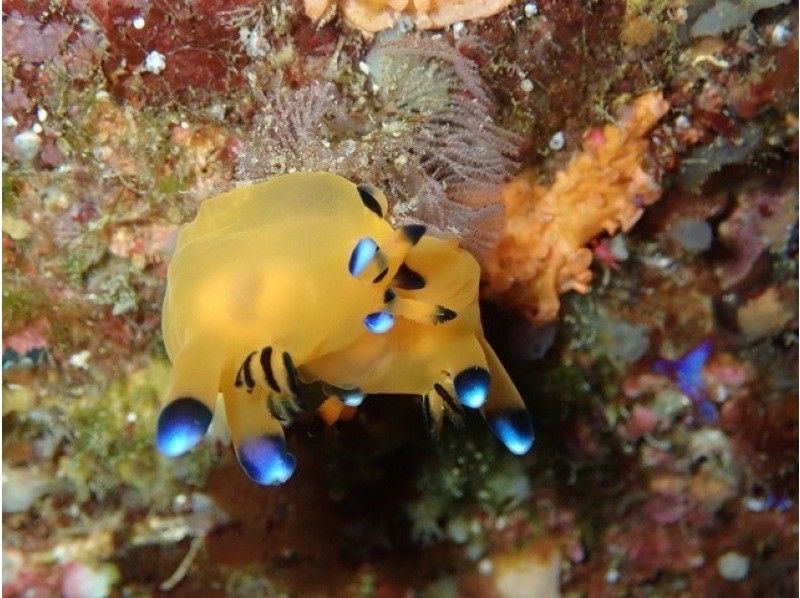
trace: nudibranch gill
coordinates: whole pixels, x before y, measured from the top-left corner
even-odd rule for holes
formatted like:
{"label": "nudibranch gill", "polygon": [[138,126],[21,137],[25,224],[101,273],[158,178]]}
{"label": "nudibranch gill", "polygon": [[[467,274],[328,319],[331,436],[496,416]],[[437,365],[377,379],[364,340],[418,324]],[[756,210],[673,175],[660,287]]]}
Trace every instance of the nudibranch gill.
{"label": "nudibranch gill", "polygon": [[426,235],[424,226],[414,224],[394,229],[386,219],[388,207],[385,195],[368,185],[357,185],[335,174],[319,173],[290,173],[239,187],[204,201],[195,219],[181,229],[168,271],[162,321],[165,348],[173,365],[155,439],[162,454],[175,457],[193,448],[207,433],[220,392],[236,455],[247,475],[259,484],[283,484],[293,473],[296,463],[286,446],[282,429],[304,406],[299,398],[300,388],[317,382],[331,399],[356,408],[366,394],[420,394],[431,429],[437,430],[446,410],[479,409],[497,437],[515,454],[526,454],[534,440],[530,418],[520,395],[484,337],[479,317],[478,290],[480,271],[476,260],[455,242]]}

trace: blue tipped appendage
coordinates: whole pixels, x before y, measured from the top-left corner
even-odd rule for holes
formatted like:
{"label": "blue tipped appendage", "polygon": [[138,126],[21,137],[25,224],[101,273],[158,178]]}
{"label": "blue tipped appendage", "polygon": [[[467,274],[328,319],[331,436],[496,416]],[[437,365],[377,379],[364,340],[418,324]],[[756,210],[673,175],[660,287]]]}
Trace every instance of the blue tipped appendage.
{"label": "blue tipped appendage", "polygon": [[460,402],[464,405],[471,408],[479,408],[485,403],[488,397],[491,379],[489,373],[486,369],[479,367],[471,367],[460,372],[454,379],[454,385],[456,393]]}
{"label": "blue tipped appendage", "polygon": [[360,390],[356,389],[350,390],[345,390],[341,392],[340,398],[343,404],[350,407],[356,407],[360,406],[364,399],[364,394]]}
{"label": "blue tipped appendage", "polygon": [[287,451],[285,441],[280,436],[262,436],[249,439],[238,446],[237,455],[241,465],[249,477],[255,482],[262,485],[279,485],[287,481],[295,471],[296,465],[295,457]]}
{"label": "blue tipped appendage", "polygon": [[490,427],[493,432],[508,449],[512,453],[516,455],[523,455],[529,451],[534,443],[534,435],[529,414],[525,409],[504,411],[486,416]]}
{"label": "blue tipped appendage", "polygon": [[394,316],[390,312],[382,311],[369,314],[364,318],[364,325],[369,331],[375,334],[382,334],[388,332],[394,326],[395,320]]}
{"label": "blue tipped appendage", "polygon": [[172,402],[165,407],[159,416],[156,437],[156,443],[160,452],[168,457],[176,457],[188,451],[200,442],[207,431],[213,416],[211,410],[199,400],[189,397],[181,397]]}
{"label": "blue tipped appendage", "polygon": [[350,257],[348,267],[350,274],[355,277],[360,276],[377,253],[378,247],[375,241],[370,238],[363,238],[358,241],[353,250]]}

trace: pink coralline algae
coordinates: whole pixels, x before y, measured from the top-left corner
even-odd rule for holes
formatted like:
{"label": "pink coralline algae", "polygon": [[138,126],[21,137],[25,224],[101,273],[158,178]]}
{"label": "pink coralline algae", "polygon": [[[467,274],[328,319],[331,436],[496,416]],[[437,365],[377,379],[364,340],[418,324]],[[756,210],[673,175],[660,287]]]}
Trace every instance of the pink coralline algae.
{"label": "pink coralline algae", "polygon": [[17,12],[12,12],[3,22],[3,53],[4,59],[17,58],[27,62],[40,63],[52,58],[58,53],[73,31],[73,27],[65,22],[57,21],[43,25],[33,17],[21,15]]}

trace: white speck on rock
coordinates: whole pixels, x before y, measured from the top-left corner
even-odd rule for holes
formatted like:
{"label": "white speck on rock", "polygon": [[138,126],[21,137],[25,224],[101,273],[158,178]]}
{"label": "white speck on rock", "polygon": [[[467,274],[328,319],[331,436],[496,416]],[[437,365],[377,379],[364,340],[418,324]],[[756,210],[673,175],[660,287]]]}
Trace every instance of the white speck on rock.
{"label": "white speck on rock", "polygon": [[453,36],[458,39],[464,32],[465,28],[465,24],[461,21],[460,21],[453,24]]}
{"label": "white speck on rock", "polygon": [[90,351],[84,350],[79,352],[72,355],[69,359],[69,365],[78,369],[88,369],[89,367],[88,362],[91,356]]}
{"label": "white speck on rock", "polygon": [[551,150],[556,151],[563,149],[565,145],[565,134],[561,131],[557,131],[551,138],[549,142],[549,146]]}
{"label": "white speck on rock", "polygon": [[23,131],[15,136],[13,140],[14,151],[17,157],[23,162],[31,162],[38,154],[42,144],[41,138],[35,131]]}
{"label": "white speck on rock", "polygon": [[750,562],[749,558],[735,551],[729,551],[720,557],[717,561],[717,570],[721,577],[728,581],[742,581],[748,577],[750,566]]}
{"label": "white speck on rock", "polygon": [[5,117],[3,120],[3,126],[8,127],[12,128],[17,126],[18,122],[12,115]]}
{"label": "white speck on rock", "polygon": [[785,25],[780,23],[773,27],[770,38],[771,44],[777,47],[785,47],[790,41],[792,34],[791,29]]}
{"label": "white speck on rock", "polygon": [[620,573],[618,569],[612,568],[607,571],[605,575],[605,581],[609,584],[613,584],[620,580]]}
{"label": "white speck on rock", "polygon": [[140,15],[133,19],[132,24],[135,29],[140,30],[144,28],[145,24],[145,19]]}
{"label": "white speck on rock", "polygon": [[538,6],[535,2],[531,2],[524,5],[524,13],[527,18],[530,18],[538,14],[539,11]]}
{"label": "white speck on rock", "polygon": [[44,122],[48,119],[48,114],[47,110],[42,107],[38,107],[37,110],[37,118],[40,122]]}
{"label": "white speck on rock", "polygon": [[629,253],[624,235],[620,234],[613,236],[609,243],[609,249],[614,258],[620,261],[624,261],[628,259],[630,254]]}
{"label": "white speck on rock", "polygon": [[480,574],[484,575],[488,575],[492,572],[493,568],[492,562],[489,559],[485,558],[479,562],[478,566],[478,570]]}
{"label": "white speck on rock", "polygon": [[159,52],[154,50],[147,55],[144,62],[144,69],[149,72],[158,75],[166,68],[165,56]]}
{"label": "white speck on rock", "polygon": [[533,84],[531,80],[526,78],[521,81],[520,86],[522,90],[526,93],[530,93],[533,89]]}
{"label": "white speck on rock", "polygon": [[43,127],[38,123],[34,123],[31,128],[32,131],[36,134],[41,134],[43,131]]}
{"label": "white speck on rock", "polygon": [[370,67],[368,63],[364,61],[360,61],[358,64],[359,69],[363,74],[368,75],[370,74]]}

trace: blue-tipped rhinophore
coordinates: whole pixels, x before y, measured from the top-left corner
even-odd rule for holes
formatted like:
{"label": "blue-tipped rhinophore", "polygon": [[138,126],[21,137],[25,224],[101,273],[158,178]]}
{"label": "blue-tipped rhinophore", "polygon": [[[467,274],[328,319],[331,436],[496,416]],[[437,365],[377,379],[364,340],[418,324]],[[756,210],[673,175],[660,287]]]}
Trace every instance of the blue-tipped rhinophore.
{"label": "blue-tipped rhinophore", "polygon": [[493,432],[510,451],[516,455],[522,455],[528,452],[534,444],[534,435],[529,414],[525,409],[516,409],[503,411],[496,413],[487,414],[486,418]]}
{"label": "blue-tipped rhinophore", "polygon": [[344,405],[351,407],[356,407],[360,406],[364,399],[364,394],[359,389],[343,390],[340,397]]}
{"label": "blue-tipped rhinophore", "polygon": [[488,397],[490,385],[490,374],[486,369],[479,367],[471,367],[460,372],[454,379],[454,385],[459,401],[464,405],[471,408],[479,408],[485,403]]}
{"label": "blue-tipped rhinophore", "polygon": [[247,474],[252,480],[261,485],[278,485],[287,481],[294,472],[296,465],[295,457],[287,451],[285,441],[280,436],[261,436],[249,439],[238,447],[237,454],[240,463]]}
{"label": "blue-tipped rhinophore", "polygon": [[375,255],[378,249],[376,242],[370,238],[363,238],[358,241],[353,250],[350,257],[348,267],[349,271],[352,276],[357,277],[361,275]]}
{"label": "blue-tipped rhinophore", "polygon": [[389,331],[394,325],[395,320],[392,313],[384,311],[368,314],[364,319],[364,324],[369,331],[376,334],[381,334]]}
{"label": "blue-tipped rhinophore", "polygon": [[211,410],[199,400],[189,397],[181,397],[165,406],[159,416],[156,435],[156,443],[161,453],[168,457],[176,457],[186,452],[198,444],[206,433],[213,417]]}

